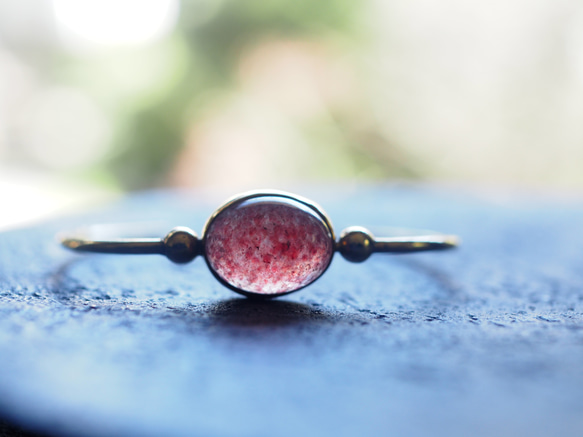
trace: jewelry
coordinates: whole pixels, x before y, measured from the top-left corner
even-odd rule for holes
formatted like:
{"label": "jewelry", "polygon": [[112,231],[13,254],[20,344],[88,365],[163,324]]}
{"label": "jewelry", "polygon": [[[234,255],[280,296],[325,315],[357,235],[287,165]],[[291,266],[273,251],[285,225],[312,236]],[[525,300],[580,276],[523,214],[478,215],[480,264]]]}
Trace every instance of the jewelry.
{"label": "jewelry", "polygon": [[224,285],[234,291],[250,297],[277,297],[296,291],[310,284],[320,277],[330,265],[335,250],[350,262],[363,262],[374,252],[403,253],[454,248],[459,243],[456,236],[429,232],[415,236],[378,238],[365,228],[357,226],[346,228],[336,240],[331,222],[320,206],[311,201],[296,195],[279,191],[255,191],[239,195],[229,200],[215,211],[204,225],[201,239],[191,229],[184,227],[175,227],[163,238],[125,238],[102,240],[95,240],[74,236],[61,238],[61,244],[76,251],[118,254],[162,254],[175,263],[188,263],[198,255],[203,256],[212,274]]}

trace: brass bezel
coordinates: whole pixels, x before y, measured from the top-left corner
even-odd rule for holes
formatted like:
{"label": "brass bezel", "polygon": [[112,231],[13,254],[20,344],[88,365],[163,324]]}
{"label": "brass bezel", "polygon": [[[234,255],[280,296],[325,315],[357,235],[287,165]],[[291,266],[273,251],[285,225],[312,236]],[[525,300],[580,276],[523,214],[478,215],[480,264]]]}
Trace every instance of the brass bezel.
{"label": "brass bezel", "polygon": [[[214,212],[206,222],[203,228],[201,239],[202,248],[201,253],[209,269],[213,275],[221,284],[234,291],[247,297],[262,299],[270,299],[282,296],[296,292],[310,285],[322,276],[326,272],[330,265],[336,251],[336,239],[333,227],[329,218],[322,208],[316,203],[308,199],[284,191],[274,190],[256,190],[240,194],[229,199]],[[320,219],[328,231],[331,242],[332,252],[325,269],[312,282],[294,290],[282,293],[264,294],[243,290],[230,284],[221,277],[218,274],[212,267],[209,262],[206,253],[206,238],[208,230],[214,221],[220,214],[234,206],[249,200],[262,197],[269,198],[280,198],[290,200],[306,207],[315,213]]]}

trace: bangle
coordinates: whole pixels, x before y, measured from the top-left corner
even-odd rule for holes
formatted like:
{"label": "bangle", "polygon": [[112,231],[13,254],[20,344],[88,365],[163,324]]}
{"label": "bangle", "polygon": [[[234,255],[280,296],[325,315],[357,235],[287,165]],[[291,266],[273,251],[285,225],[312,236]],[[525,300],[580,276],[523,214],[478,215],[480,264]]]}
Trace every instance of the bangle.
{"label": "bangle", "polygon": [[61,245],[76,251],[118,254],[162,254],[175,263],[187,263],[199,255],[203,257],[213,275],[224,285],[234,291],[250,297],[272,298],[300,290],[317,280],[328,268],[335,252],[339,252],[346,260],[353,262],[363,262],[373,253],[404,253],[455,248],[458,244],[457,236],[425,231],[411,231],[411,236],[376,237],[368,229],[358,226],[346,228],[337,240],[330,220],[319,205],[309,200],[290,193],[270,190],[244,193],[230,199],[217,209],[206,222],[200,239],[192,229],[184,227],[175,227],[163,238],[119,238],[103,240],[83,238],[79,232],[61,237]]}

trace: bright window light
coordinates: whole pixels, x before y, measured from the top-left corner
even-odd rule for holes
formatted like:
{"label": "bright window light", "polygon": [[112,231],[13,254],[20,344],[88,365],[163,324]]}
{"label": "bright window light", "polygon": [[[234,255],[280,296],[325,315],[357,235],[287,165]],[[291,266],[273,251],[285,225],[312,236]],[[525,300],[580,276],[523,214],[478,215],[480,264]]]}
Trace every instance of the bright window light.
{"label": "bright window light", "polygon": [[141,45],[161,38],[170,32],[175,25],[179,10],[179,0],[53,0],[54,13],[59,32],[65,45],[76,47]]}

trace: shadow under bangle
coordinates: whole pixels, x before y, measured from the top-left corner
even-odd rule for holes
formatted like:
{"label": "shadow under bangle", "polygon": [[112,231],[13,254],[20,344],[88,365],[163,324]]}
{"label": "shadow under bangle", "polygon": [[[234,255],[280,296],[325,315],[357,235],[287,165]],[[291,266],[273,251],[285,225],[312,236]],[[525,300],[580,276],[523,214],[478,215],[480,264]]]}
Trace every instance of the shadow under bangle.
{"label": "shadow under bangle", "polygon": [[184,227],[175,227],[163,238],[118,238],[102,240],[82,237],[80,232],[60,237],[62,245],[75,251],[120,254],[162,254],[175,263],[187,263],[199,255],[203,256],[212,274],[224,285],[234,291],[250,297],[272,298],[290,293],[305,287],[320,277],[330,265],[334,252],[338,252],[347,260],[353,262],[363,262],[373,253],[404,253],[455,248],[459,242],[456,236],[424,231],[411,231],[411,236],[377,237],[365,228],[357,226],[345,228],[337,241],[331,222],[320,206],[309,200],[290,193],[269,190],[244,193],[229,200],[214,212],[205,224],[200,239],[192,229]]}

